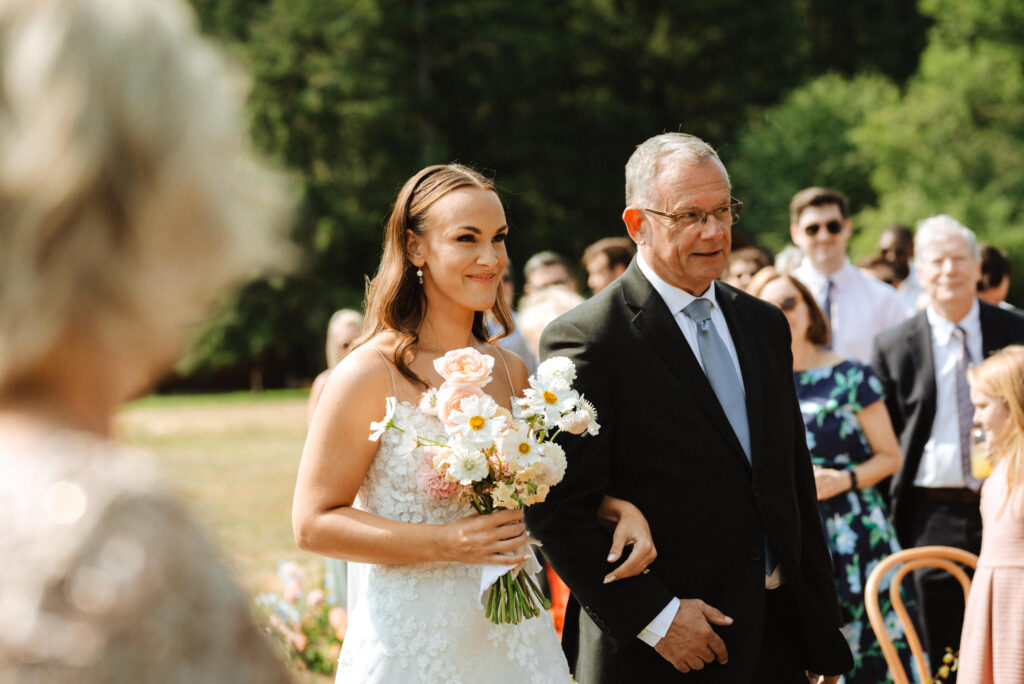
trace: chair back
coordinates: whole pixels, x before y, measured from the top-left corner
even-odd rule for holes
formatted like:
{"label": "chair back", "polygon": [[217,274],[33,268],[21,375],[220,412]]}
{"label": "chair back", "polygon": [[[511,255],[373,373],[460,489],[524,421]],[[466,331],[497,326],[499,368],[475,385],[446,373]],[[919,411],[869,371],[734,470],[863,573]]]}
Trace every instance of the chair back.
{"label": "chair back", "polygon": [[889,636],[879,602],[879,586],[887,573],[896,567],[889,589],[891,604],[900,621],[917,667],[925,682],[931,682],[932,676],[918,634],[903,601],[900,589],[904,577],[913,570],[924,567],[933,567],[944,569],[958,579],[963,589],[965,604],[972,580],[960,564],[967,566],[973,570],[977,564],[977,555],[961,549],[945,546],[925,546],[902,550],[883,559],[869,574],[865,590],[865,604],[870,623],[882,650],[884,657],[896,684],[910,684],[910,680],[892,640]]}

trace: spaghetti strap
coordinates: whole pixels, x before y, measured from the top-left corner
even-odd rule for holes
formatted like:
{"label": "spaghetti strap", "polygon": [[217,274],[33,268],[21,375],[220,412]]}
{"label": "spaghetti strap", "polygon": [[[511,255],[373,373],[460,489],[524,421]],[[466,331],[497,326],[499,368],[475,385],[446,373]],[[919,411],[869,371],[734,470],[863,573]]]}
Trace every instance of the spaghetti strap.
{"label": "spaghetti strap", "polygon": [[393,391],[393,396],[396,402],[398,401],[397,394],[397,390],[395,380],[392,369],[392,365],[387,359],[385,355],[378,349],[374,347],[374,351],[376,351],[383,361],[388,371],[391,380]]}
{"label": "spaghetti strap", "polygon": [[511,377],[508,365],[502,352],[493,344],[489,344],[495,352],[501,359],[506,371],[506,375],[508,380],[510,389],[511,389],[514,397],[515,394],[515,387]]}

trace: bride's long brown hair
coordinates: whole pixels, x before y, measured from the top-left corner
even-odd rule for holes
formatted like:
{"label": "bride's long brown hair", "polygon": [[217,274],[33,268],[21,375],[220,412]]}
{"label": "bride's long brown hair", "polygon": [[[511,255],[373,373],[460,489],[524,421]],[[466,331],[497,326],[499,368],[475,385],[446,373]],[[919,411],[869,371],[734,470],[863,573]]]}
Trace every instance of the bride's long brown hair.
{"label": "bride's long brown hair", "polygon": [[[407,231],[422,235],[427,212],[439,199],[458,189],[467,187],[497,192],[492,182],[470,168],[457,164],[425,167],[407,181],[399,192],[385,230],[382,260],[373,279],[368,281],[364,306],[366,314],[364,332],[356,345],[361,345],[376,335],[388,331],[396,332],[398,339],[394,347],[393,362],[403,376],[425,388],[430,385],[411,369],[411,364],[428,303],[414,267],[407,257]],[[501,326],[501,332],[488,339],[484,322],[484,312],[475,312],[472,328],[473,337],[482,342],[497,340],[510,334],[514,327],[511,314],[499,290],[491,312]]]}

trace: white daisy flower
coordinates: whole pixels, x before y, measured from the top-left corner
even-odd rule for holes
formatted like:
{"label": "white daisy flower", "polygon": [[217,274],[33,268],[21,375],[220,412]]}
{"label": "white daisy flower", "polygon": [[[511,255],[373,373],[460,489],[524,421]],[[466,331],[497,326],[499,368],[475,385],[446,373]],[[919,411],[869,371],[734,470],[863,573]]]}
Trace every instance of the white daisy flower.
{"label": "white daisy flower", "polygon": [[452,425],[451,432],[458,437],[463,445],[468,449],[483,448],[488,447],[499,438],[506,424],[506,419],[496,402],[487,395],[483,394],[477,396],[471,396],[462,401],[459,410],[452,412],[448,417]]}
{"label": "white daisy flower", "polygon": [[537,414],[541,415],[547,425],[553,425],[560,419],[563,413],[574,411],[579,398],[578,394],[572,389],[557,382],[551,383],[545,383],[531,376],[530,381],[531,388],[525,389],[524,394],[529,401],[529,408]]}
{"label": "white daisy flower", "polygon": [[394,416],[397,402],[394,396],[386,398],[386,411],[383,420],[371,422],[370,426],[371,432],[369,438],[370,441],[377,441],[389,429],[395,428],[394,421]]}
{"label": "white daisy flower", "polygon": [[520,423],[514,423],[510,429],[506,431],[500,442],[499,447],[504,460],[515,468],[519,468],[530,464],[542,456],[535,438],[527,425]]}

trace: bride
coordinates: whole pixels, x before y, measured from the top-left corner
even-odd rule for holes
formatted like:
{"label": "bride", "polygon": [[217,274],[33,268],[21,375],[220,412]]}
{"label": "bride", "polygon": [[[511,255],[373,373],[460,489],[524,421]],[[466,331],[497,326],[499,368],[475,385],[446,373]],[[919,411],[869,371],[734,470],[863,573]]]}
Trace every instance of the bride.
{"label": "bride", "polygon": [[[485,617],[478,586],[484,564],[516,565],[526,560],[521,550],[528,541],[522,510],[476,515],[469,504],[451,499],[434,500],[418,489],[416,475],[422,456],[404,435],[440,433],[440,423],[416,407],[425,388],[442,384],[432,362],[452,349],[472,347],[495,358],[492,382],[485,388],[500,405],[510,408],[512,395],[521,395],[529,376],[521,358],[487,341],[483,313],[490,311],[508,334],[512,319],[498,290],[507,259],[505,242],[509,232],[501,203],[491,182],[468,168],[453,164],[427,167],[405,182],[387,224],[382,262],[367,291],[366,332],[356,348],[333,370],[314,415],[300,465],[293,509],[293,527],[299,547],[324,555],[364,564],[339,664],[338,682],[430,682],[549,683],[569,681],[569,671],[548,614],[515,625],[493,624]],[[596,514],[613,529],[611,556],[617,556],[624,544],[635,543],[629,558],[608,580],[636,576],[655,556],[646,522],[638,508],[607,496]],[[398,401],[394,422],[407,432],[376,442],[369,440],[370,423],[382,419],[389,396]]]}

